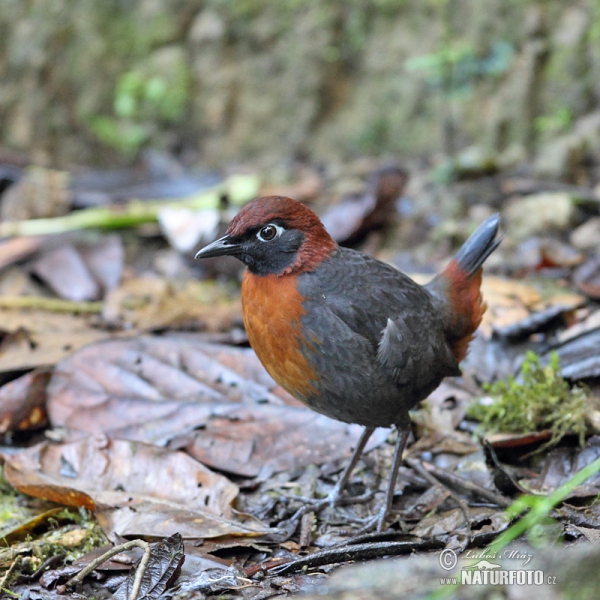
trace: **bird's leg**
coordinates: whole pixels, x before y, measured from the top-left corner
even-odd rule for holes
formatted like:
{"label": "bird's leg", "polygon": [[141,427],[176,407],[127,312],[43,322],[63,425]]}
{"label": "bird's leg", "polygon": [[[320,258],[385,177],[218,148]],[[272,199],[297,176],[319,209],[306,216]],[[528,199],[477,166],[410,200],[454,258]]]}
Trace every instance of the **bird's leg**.
{"label": "bird's leg", "polygon": [[350,459],[344,470],[340,476],[335,486],[326,498],[327,502],[333,507],[335,506],[348,482],[351,474],[356,464],[360,458],[369,439],[376,428],[370,427],[365,427]]}
{"label": "bird's leg", "polygon": [[384,531],[383,530],[392,505],[399,469],[402,462],[402,457],[409,435],[409,430],[396,425],[397,436],[392,464],[390,472],[388,484],[384,501],[377,515],[361,522],[366,524],[359,530],[354,532],[354,535],[360,535],[367,532],[372,531],[375,526],[378,532]]}
{"label": "bird's leg", "polygon": [[402,462],[402,456],[407,443],[409,433],[408,429],[401,428],[397,425],[397,437],[388,485],[384,502],[381,507],[377,517],[377,531],[384,531],[385,523],[391,508],[397,481],[399,469]]}
{"label": "bird's leg", "polygon": [[[326,497],[318,500],[306,498],[295,497],[296,500],[300,500],[304,502],[304,506],[297,510],[286,522],[292,524],[297,523],[302,516],[310,512],[319,512],[329,506],[334,507],[336,506],[355,466],[362,454],[365,447],[375,428],[366,426],[357,443],[349,462],[340,476],[335,486]],[[355,499],[357,503],[361,501],[362,497]]]}

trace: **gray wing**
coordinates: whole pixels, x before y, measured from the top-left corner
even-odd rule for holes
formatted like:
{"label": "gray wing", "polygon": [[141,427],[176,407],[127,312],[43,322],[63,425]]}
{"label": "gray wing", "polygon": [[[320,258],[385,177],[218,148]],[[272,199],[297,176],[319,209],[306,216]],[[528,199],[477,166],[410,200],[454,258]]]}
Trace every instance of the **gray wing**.
{"label": "gray wing", "polygon": [[370,385],[371,394],[388,394],[405,396],[407,404],[413,405],[435,388],[443,376],[458,374],[458,369],[443,333],[443,316],[437,308],[436,301],[429,292],[399,271],[366,255],[351,250],[341,249],[329,260],[324,262],[316,272],[301,276],[299,290],[306,299],[306,314],[302,319],[304,331],[318,339],[318,352],[310,351],[320,376],[322,389],[331,390],[344,389],[346,396],[356,393],[366,394],[365,381]]}

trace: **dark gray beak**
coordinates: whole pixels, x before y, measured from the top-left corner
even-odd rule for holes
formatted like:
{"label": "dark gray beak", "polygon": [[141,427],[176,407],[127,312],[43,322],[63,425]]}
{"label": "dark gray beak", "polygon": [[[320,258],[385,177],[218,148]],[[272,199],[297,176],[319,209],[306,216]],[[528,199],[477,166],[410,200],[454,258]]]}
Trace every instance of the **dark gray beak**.
{"label": "dark gray beak", "polygon": [[240,254],[242,248],[241,244],[233,241],[229,235],[225,235],[225,236],[213,242],[196,253],[195,259],[214,257],[228,255],[235,255]]}

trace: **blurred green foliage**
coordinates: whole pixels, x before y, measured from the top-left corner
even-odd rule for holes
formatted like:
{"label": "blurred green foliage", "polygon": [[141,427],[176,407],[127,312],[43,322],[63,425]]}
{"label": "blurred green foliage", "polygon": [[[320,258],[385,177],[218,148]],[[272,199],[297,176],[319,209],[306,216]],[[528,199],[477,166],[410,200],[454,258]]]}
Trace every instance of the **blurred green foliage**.
{"label": "blurred green foliage", "polygon": [[573,115],[570,109],[566,105],[558,108],[554,114],[540,116],[534,119],[534,126],[536,130],[541,133],[560,133],[567,129],[573,123]]}
{"label": "blurred green foliage", "polygon": [[184,115],[191,89],[191,76],[184,65],[178,65],[168,78],[163,74],[147,74],[142,69],[128,71],[120,76],[115,87],[113,103],[113,115],[89,115],[86,120],[88,127],[100,141],[126,154],[133,154],[149,139],[156,124],[176,124]]}
{"label": "blurred green foliage", "polygon": [[475,83],[483,77],[495,77],[503,74],[509,69],[514,52],[514,48],[510,43],[504,40],[498,40],[491,43],[487,52],[482,55],[476,52],[472,45],[458,42],[450,45],[443,45],[437,52],[408,59],[404,65],[408,72],[423,72],[429,85],[445,94],[461,96],[471,92]]}

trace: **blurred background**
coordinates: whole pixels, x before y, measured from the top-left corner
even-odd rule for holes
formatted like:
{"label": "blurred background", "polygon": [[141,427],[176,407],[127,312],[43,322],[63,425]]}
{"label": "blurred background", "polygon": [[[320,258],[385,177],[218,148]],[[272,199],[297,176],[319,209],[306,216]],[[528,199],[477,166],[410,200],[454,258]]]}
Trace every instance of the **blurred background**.
{"label": "blurred background", "polygon": [[[524,505],[553,518],[527,527],[543,561],[540,545],[576,542],[593,566],[600,560],[600,0],[0,0],[0,586],[35,599],[64,581],[75,557],[89,564],[91,551],[125,536],[164,540],[180,568],[186,539],[183,579],[216,570],[219,579],[188,589],[251,598],[306,591],[327,577],[264,575],[267,562],[345,539],[346,522],[303,519],[302,535],[273,552],[255,543],[294,513],[293,501],[276,499],[298,489],[303,496],[326,495],[359,433],[348,425],[315,415],[274,384],[249,346],[241,315],[239,285],[243,264],[230,256],[195,262],[195,251],[222,235],[236,210],[254,196],[286,195],[306,203],[320,215],[332,238],[403,269],[421,283],[440,270],[472,230],[498,211],[505,240],[486,262],[482,293],[489,308],[462,366],[463,378],[447,381],[413,414],[415,441],[409,452],[430,466],[403,465],[398,503],[404,524],[427,544],[436,536],[449,547],[485,546],[509,525],[504,508],[520,494],[533,492]],[[597,568],[551,551],[547,575],[597,596]],[[351,495],[379,488],[379,473],[389,472],[394,439],[379,431]],[[410,575],[387,560],[405,597],[410,579],[421,598],[424,585],[437,586],[438,558],[429,556],[436,570]],[[445,491],[444,472],[468,481],[470,486]],[[586,485],[568,487],[574,473],[594,465]],[[353,506],[348,524],[366,516],[375,504]],[[230,508],[258,517],[241,524]],[[128,581],[101,583],[112,592]],[[63,516],[61,505],[84,507]]]}
{"label": "blurred background", "polygon": [[600,90],[600,6],[596,0],[569,2],[546,0],[327,0],[319,3],[302,0],[107,0],[101,3],[88,0],[4,0],[0,9],[0,136],[4,154],[12,151],[47,166],[128,164],[145,148],[161,149],[175,155],[185,163],[222,167],[226,163],[250,163],[271,169],[294,159],[332,164],[365,155],[414,157],[453,156],[473,145],[487,159],[504,167],[530,160],[535,172],[554,177],[578,178],[577,168],[593,157],[600,133],[600,114],[597,107]]}

